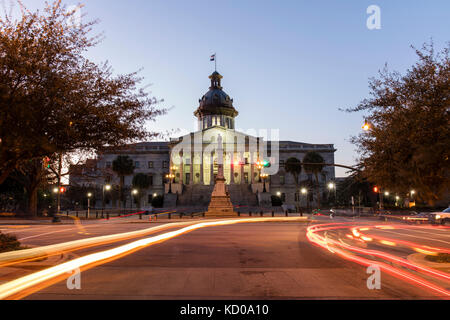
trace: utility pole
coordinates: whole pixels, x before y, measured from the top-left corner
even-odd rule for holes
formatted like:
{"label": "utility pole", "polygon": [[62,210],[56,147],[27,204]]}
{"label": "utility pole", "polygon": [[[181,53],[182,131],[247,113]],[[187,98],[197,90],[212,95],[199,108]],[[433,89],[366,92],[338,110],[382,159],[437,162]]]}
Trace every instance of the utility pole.
{"label": "utility pole", "polygon": [[61,214],[60,213],[61,205],[61,183],[62,165],[62,153],[59,153],[59,157],[58,174],[58,179],[57,177],[58,184],[57,203],[57,215]]}

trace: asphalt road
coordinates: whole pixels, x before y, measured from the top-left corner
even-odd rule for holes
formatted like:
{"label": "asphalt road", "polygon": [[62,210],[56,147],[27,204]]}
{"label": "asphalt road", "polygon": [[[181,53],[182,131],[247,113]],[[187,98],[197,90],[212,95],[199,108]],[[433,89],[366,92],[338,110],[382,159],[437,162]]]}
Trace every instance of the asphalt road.
{"label": "asphalt road", "polygon": [[[382,273],[380,290],[367,289],[367,275],[365,267],[343,259],[335,254],[311,244],[306,237],[307,223],[256,223],[204,228],[142,249],[116,260],[81,271],[81,290],[68,290],[65,280],[28,296],[27,299],[433,299],[437,296],[428,290]],[[83,234],[74,226],[32,226],[14,231],[25,244],[42,245],[101,235],[134,230],[149,227],[149,223],[112,223],[100,225],[95,224],[84,226],[87,234]],[[445,230],[436,234],[421,234],[432,241],[448,248],[449,233]],[[116,243],[77,251],[78,256],[120,245]],[[410,232],[409,236],[390,234],[404,239],[419,235],[417,230]],[[387,234],[389,230],[377,231]],[[323,218],[323,222],[331,222],[327,219]]]}

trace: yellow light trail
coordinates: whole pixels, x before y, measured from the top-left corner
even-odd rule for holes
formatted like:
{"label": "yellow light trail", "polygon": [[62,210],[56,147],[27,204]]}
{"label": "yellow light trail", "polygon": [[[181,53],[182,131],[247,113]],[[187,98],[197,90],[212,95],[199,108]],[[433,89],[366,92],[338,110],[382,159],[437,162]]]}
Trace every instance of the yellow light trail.
{"label": "yellow light trail", "polygon": [[64,275],[77,269],[102,261],[122,256],[127,253],[136,251],[150,245],[162,242],[181,235],[198,229],[207,227],[229,225],[241,223],[270,222],[297,221],[306,221],[306,218],[288,217],[280,218],[253,218],[245,219],[219,220],[207,222],[203,222],[192,225],[173,231],[147,238],[138,240],[115,248],[81,257],[76,259],[14,280],[6,283],[0,286],[0,299],[5,299],[18,294],[35,286],[41,285],[45,282]]}
{"label": "yellow light trail", "polygon": [[94,246],[147,235],[156,232],[176,227],[180,227],[195,223],[197,221],[189,221],[187,222],[170,223],[158,226],[135,231],[89,238],[40,247],[16,251],[8,252],[0,254],[0,267],[3,267],[22,262],[30,261],[53,255],[59,254],[62,252]]}

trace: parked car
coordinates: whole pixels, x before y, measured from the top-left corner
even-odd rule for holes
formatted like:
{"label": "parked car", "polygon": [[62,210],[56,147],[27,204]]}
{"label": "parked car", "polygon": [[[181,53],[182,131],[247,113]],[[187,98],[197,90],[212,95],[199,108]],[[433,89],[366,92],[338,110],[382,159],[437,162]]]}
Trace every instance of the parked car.
{"label": "parked car", "polygon": [[441,224],[443,225],[450,221],[450,207],[440,212],[434,212],[430,213],[430,219],[431,223],[436,224]]}

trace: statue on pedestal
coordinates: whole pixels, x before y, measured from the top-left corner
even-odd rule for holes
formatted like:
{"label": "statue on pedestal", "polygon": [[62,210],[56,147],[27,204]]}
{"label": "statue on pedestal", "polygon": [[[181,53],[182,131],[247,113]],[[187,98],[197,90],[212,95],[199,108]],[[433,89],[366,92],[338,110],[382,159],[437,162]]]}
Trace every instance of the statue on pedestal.
{"label": "statue on pedestal", "polygon": [[217,161],[218,163],[218,173],[215,179],[214,189],[211,196],[211,201],[209,205],[208,210],[205,214],[205,216],[237,216],[237,213],[233,211],[233,206],[231,202],[230,197],[226,189],[224,174],[223,169],[223,151],[222,138],[219,134],[218,139],[218,149],[217,147],[218,157]]}

